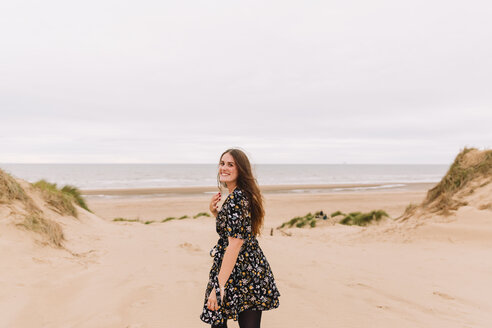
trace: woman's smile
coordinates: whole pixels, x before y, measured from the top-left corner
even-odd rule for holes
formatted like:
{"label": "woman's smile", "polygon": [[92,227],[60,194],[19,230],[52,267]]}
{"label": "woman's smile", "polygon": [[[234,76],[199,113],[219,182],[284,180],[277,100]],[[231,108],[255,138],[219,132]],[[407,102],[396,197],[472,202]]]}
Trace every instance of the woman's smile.
{"label": "woman's smile", "polygon": [[220,182],[229,183],[233,183],[234,185],[238,176],[238,172],[235,160],[234,159],[229,153],[225,153],[227,154],[224,154],[220,161],[219,166],[219,178]]}

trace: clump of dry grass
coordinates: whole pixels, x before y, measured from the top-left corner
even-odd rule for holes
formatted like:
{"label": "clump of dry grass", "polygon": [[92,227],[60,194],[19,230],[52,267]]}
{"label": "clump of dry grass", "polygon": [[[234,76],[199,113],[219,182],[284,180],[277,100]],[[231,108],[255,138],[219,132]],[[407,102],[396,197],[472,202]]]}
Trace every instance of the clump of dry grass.
{"label": "clump of dry grass", "polygon": [[453,196],[468,185],[473,180],[492,176],[492,150],[480,151],[475,148],[465,148],[458,154],[446,174],[438,184],[428,191],[426,198],[421,205],[430,211],[445,215],[458,208],[468,203],[453,198]]}
{"label": "clump of dry grass", "polygon": [[18,224],[27,230],[36,232],[42,235],[48,242],[48,243],[61,248],[64,237],[63,232],[61,226],[57,222],[41,217],[41,215],[36,213],[32,213],[27,215],[26,215],[23,222]]}
{"label": "clump of dry grass", "polygon": [[21,202],[26,213],[22,222],[16,224],[19,226],[27,230],[35,232],[39,234],[51,245],[58,247],[63,247],[62,243],[64,239],[63,232],[61,226],[56,222],[42,217],[42,212],[36,205],[33,200],[16,180],[6,172],[0,170],[0,204],[10,204],[16,200]]}
{"label": "clump of dry grass", "polygon": [[16,199],[21,201],[25,201],[28,197],[22,188],[12,176],[0,169],[0,203],[6,203],[9,201]]}
{"label": "clump of dry grass", "polygon": [[492,210],[492,202],[490,203],[481,205],[479,208],[481,210]]}
{"label": "clump of dry grass", "polygon": [[39,208],[35,204],[31,197],[29,197],[21,186],[11,175],[7,173],[0,169],[0,204],[7,204],[14,200],[18,200],[23,203],[27,212],[40,212]]}
{"label": "clump of dry grass", "polygon": [[404,218],[408,218],[416,213],[417,210],[420,206],[418,204],[410,203],[405,209],[404,213],[399,217],[397,218],[399,219]]}
{"label": "clump of dry grass", "polygon": [[68,215],[72,216],[77,217],[78,213],[73,203],[75,200],[72,194],[58,189],[56,184],[50,183],[44,180],[40,180],[32,185],[41,190],[46,201],[54,210],[63,215]]}

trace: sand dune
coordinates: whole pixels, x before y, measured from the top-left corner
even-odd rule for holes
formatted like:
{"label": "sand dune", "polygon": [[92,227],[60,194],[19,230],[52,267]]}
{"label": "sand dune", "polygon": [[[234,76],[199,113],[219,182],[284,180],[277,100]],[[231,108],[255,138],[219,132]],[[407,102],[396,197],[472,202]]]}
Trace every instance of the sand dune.
{"label": "sand dune", "polygon": [[[422,208],[401,220],[388,219],[367,227],[321,224],[315,228],[290,228],[288,236],[275,229],[283,222],[295,216],[321,210],[325,212],[384,209],[395,219],[402,214],[409,203],[421,203],[426,197],[426,190],[390,192],[292,194],[266,194],[267,217],[260,243],[272,267],[281,295],[279,308],[264,313],[262,320],[264,327],[483,327],[490,327],[492,322],[492,257],[492,210],[486,206],[491,200],[491,185],[484,181],[471,193],[467,192],[458,198],[468,203],[445,215],[427,212]],[[193,215],[208,208],[208,196],[91,199],[89,205],[94,214],[77,207],[78,218],[58,213],[47,204],[42,195],[25,182],[17,180],[46,218],[59,223],[63,230],[64,240],[61,248],[51,245],[38,233],[28,231],[16,225],[26,212],[25,204],[18,200],[2,201],[0,208],[0,327],[184,327],[206,327],[199,319],[211,260],[208,252],[217,240],[214,219],[205,217],[174,220],[165,223],[113,222],[114,217],[145,220],[159,220],[169,216]],[[238,327],[237,322],[229,322],[229,327]]]}

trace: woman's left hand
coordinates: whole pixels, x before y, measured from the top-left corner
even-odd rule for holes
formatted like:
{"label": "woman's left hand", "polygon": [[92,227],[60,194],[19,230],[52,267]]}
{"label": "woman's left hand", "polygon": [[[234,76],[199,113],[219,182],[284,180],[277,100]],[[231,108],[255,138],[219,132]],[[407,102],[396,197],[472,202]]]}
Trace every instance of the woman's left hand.
{"label": "woman's left hand", "polygon": [[217,300],[215,288],[213,288],[210,293],[207,302],[207,308],[212,311],[215,311],[219,309],[218,303]]}
{"label": "woman's left hand", "polygon": [[220,291],[220,295],[221,303],[223,302],[225,293],[225,286],[220,286],[219,284]]}

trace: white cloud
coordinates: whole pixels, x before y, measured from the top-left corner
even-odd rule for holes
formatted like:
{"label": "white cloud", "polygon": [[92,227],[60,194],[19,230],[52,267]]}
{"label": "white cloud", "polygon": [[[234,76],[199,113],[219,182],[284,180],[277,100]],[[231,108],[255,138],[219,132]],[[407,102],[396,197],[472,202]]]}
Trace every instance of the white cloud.
{"label": "white cloud", "polygon": [[243,146],[260,162],[330,162],[447,163],[462,146],[491,147],[492,97],[492,42],[491,3],[484,1],[463,2],[438,0],[405,2],[383,1],[347,1],[309,2],[287,1],[211,2],[113,1],[106,0],[78,3],[59,1],[4,3],[0,9],[0,35],[3,43],[0,58],[0,162],[215,162],[217,154],[231,145]]}

